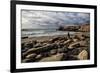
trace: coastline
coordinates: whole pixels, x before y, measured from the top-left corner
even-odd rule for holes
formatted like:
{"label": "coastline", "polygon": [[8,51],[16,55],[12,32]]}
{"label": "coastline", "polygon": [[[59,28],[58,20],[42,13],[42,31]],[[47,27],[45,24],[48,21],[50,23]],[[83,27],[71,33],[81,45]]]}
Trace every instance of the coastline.
{"label": "coastline", "polygon": [[[73,60],[87,60],[89,59],[89,55],[90,45],[89,46],[90,39],[89,32],[77,32],[75,33],[70,35],[70,34],[63,35],[47,36],[35,37],[25,38],[21,40],[22,42],[21,41],[22,45],[22,63],[34,62],[38,62],[53,61]],[[56,57],[57,55],[58,57],[58,58]]]}

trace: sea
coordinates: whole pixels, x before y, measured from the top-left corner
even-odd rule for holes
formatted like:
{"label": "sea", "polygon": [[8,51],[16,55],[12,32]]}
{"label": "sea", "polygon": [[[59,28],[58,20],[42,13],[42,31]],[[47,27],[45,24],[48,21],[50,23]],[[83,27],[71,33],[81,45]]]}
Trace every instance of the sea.
{"label": "sea", "polygon": [[64,31],[60,31],[56,29],[24,29],[22,30],[21,31],[21,36],[24,37],[38,37],[45,36],[49,36],[62,35],[67,35],[68,33],[69,32],[71,34],[75,33],[75,32]]}

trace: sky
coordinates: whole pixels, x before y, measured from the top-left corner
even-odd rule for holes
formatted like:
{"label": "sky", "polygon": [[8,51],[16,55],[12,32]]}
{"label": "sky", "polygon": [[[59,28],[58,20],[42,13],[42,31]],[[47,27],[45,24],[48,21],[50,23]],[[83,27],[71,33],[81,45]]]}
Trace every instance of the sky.
{"label": "sky", "polygon": [[76,24],[80,24],[78,25],[85,24],[89,24],[90,20],[90,14],[89,13],[85,13],[73,12],[64,12],[56,11],[58,12],[54,11],[43,11],[29,10],[22,10],[21,13],[21,19],[22,29],[43,29],[41,28],[45,29],[48,28],[46,29],[51,28],[59,28],[57,27],[67,25]]}

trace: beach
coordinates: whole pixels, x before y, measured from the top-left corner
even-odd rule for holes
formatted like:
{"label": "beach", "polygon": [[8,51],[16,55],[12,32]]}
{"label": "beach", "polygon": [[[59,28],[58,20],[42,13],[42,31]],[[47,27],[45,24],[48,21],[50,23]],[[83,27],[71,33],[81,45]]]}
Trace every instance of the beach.
{"label": "beach", "polygon": [[46,36],[30,37],[22,38],[21,41],[21,46],[22,46],[21,48],[22,52],[21,50],[22,57],[21,55],[22,59],[22,63],[35,62],[43,62],[58,61],[67,61],[71,60],[69,61],[78,60],[88,60],[90,57],[90,33],[88,32],[76,32],[72,34],[69,33],[71,32],[67,32],[67,34],[59,35]]}

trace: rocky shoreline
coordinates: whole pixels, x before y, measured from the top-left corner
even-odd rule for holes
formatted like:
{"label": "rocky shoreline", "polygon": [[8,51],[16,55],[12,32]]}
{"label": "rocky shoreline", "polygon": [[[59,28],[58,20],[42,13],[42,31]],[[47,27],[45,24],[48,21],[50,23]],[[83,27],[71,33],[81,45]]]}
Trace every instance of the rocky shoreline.
{"label": "rocky shoreline", "polygon": [[63,31],[73,31],[76,32],[74,31],[79,32],[77,31],[82,32],[89,32],[90,30],[90,25],[88,24],[83,24],[83,25],[71,26],[60,26],[58,29],[58,30]]}
{"label": "rocky shoreline", "polygon": [[76,31],[76,33],[70,36],[70,33],[66,34],[68,35],[57,36],[53,37],[55,36],[49,37],[49,35],[46,39],[46,36],[43,40],[43,37],[33,38],[35,37],[31,38],[23,38],[22,40],[21,47],[22,45],[21,50],[22,50],[21,53],[22,57],[21,55],[22,63],[35,62],[40,62],[59,61],[75,60],[88,60],[90,57],[89,52],[90,54],[90,37],[89,32],[81,32],[77,33]]}

